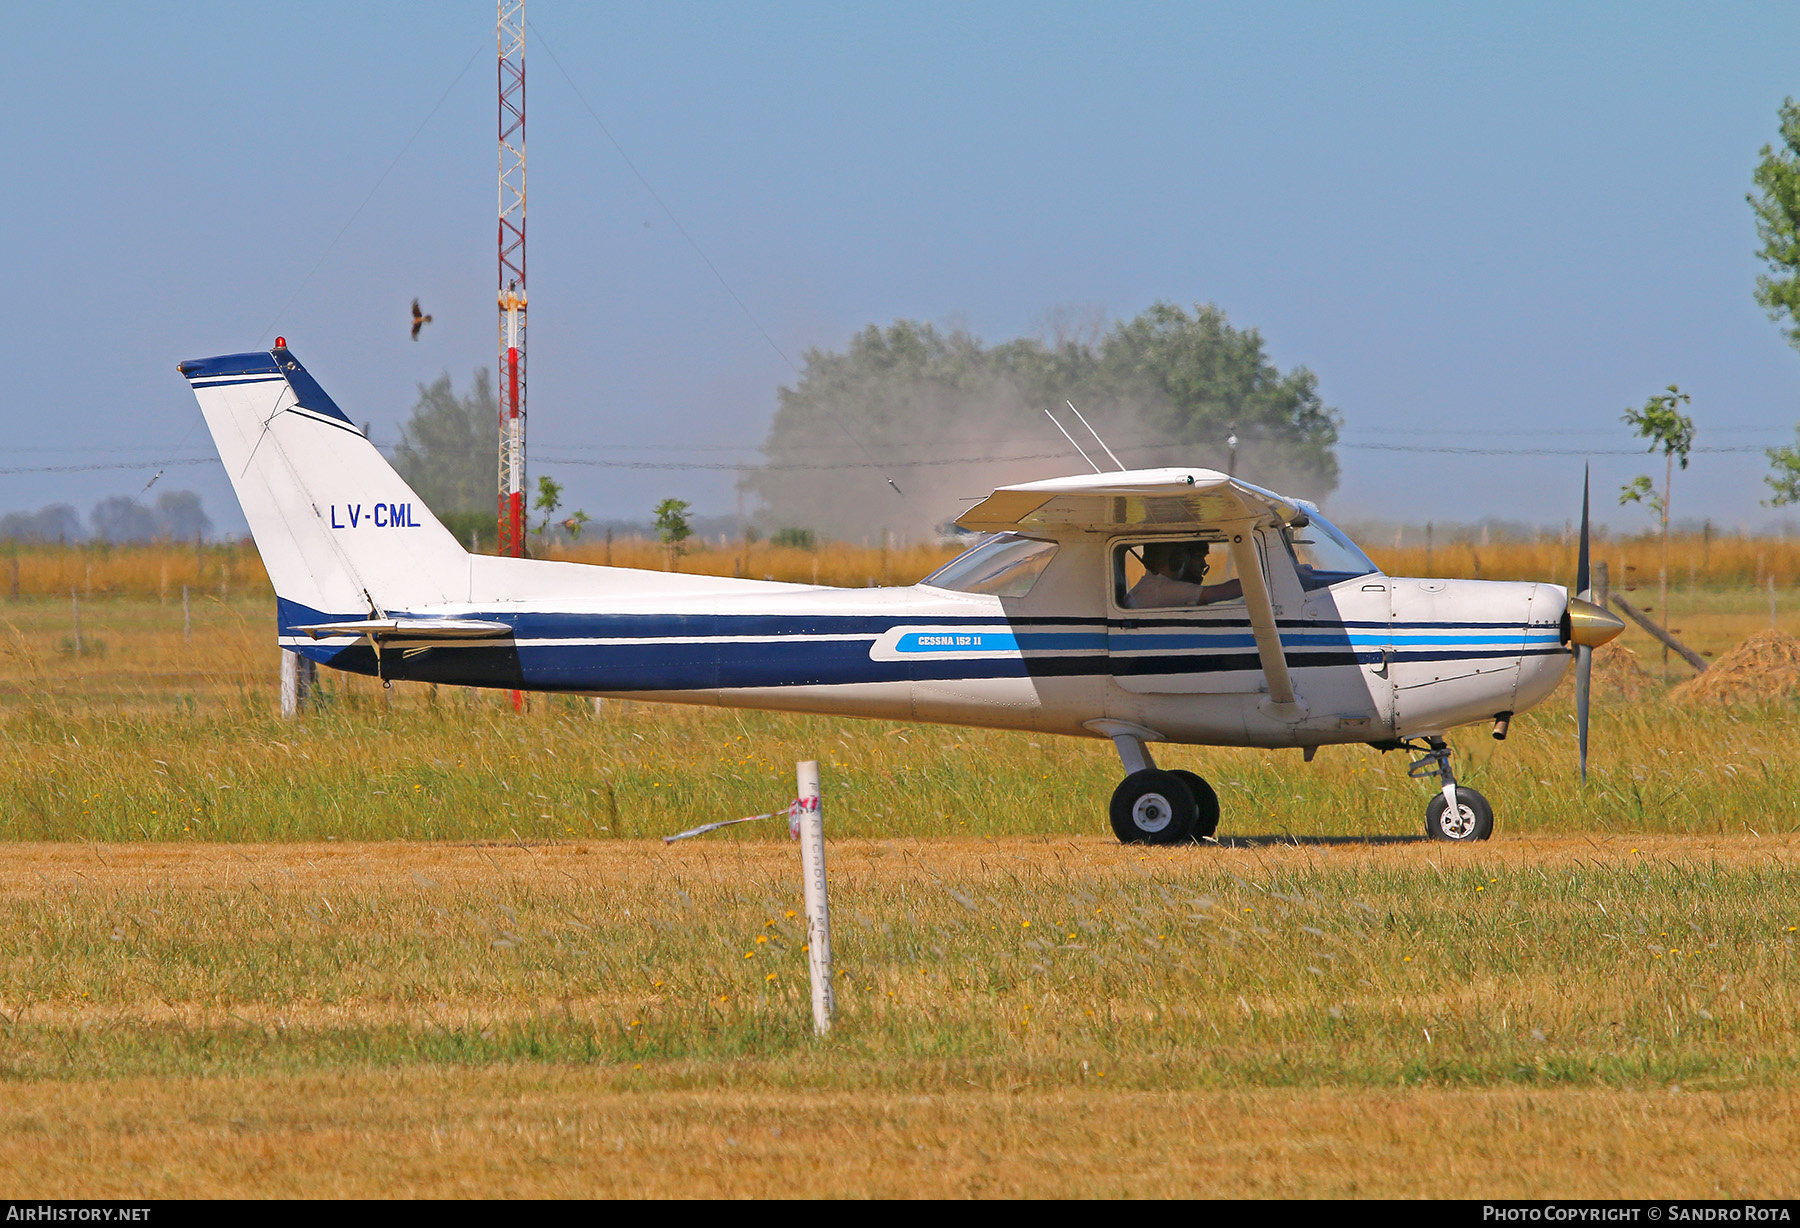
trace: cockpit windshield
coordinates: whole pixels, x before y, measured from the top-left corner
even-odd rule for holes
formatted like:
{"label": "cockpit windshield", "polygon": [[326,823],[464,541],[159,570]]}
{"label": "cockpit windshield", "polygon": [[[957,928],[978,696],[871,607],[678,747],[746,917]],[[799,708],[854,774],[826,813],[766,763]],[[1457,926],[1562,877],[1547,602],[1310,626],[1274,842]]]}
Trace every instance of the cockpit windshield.
{"label": "cockpit windshield", "polygon": [[1351,540],[1314,509],[1295,522],[1282,528],[1282,536],[1294,558],[1303,588],[1309,591],[1361,576],[1378,573],[1378,569]]}
{"label": "cockpit windshield", "polygon": [[983,594],[1007,598],[1021,598],[1027,595],[1056,552],[1057,543],[1027,538],[1015,533],[999,533],[989,537],[923,580],[922,584],[953,591]]}

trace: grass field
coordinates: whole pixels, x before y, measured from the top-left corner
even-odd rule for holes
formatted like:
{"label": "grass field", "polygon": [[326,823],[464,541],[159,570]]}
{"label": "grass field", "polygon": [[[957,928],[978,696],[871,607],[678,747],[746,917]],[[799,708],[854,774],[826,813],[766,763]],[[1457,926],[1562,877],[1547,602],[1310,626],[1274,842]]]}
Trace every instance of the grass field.
{"label": "grass field", "polygon": [[1471,850],[1398,843],[1232,843],[1222,849],[1133,850],[1096,838],[835,840],[830,852],[841,1015],[828,1042],[809,1037],[794,851],[783,842],[672,846],[630,840],[557,844],[10,845],[0,850],[5,1027],[0,1152],[17,1194],[781,1194],[1795,1196],[1800,1125],[1795,1070],[1795,838],[1633,836],[1514,838]]}
{"label": "grass field", "polygon": [[[958,729],[539,697],[521,717],[476,692],[332,678],[326,709],[290,723],[275,716],[271,601],[252,554],[206,553],[185,580],[194,551],[117,553],[71,581],[79,554],[22,560],[20,598],[0,606],[0,1157],[15,1196],[694,1194],[1734,1197],[1799,1195],[1800,708],[1790,698],[1748,707],[1667,705],[1648,637],[1627,633],[1652,677],[1627,693],[1601,675],[1590,786],[1576,784],[1567,693],[1520,719],[1503,745],[1472,729],[1455,739],[1462,775],[1495,800],[1499,837],[1477,849],[1419,841],[1427,787],[1367,748],[1328,748],[1309,766],[1292,753],[1171,749],[1162,758],[1217,782],[1225,807],[1221,847],[1127,850],[1099,834],[1118,763],[1106,744]],[[796,852],[772,823],[665,847],[655,835],[785,804],[800,757],[824,765],[841,1014],[829,1041],[809,1036]],[[1770,622],[1767,587],[1677,577],[1670,604],[1687,640],[1715,657]],[[1800,625],[1780,587],[1776,619]]]}

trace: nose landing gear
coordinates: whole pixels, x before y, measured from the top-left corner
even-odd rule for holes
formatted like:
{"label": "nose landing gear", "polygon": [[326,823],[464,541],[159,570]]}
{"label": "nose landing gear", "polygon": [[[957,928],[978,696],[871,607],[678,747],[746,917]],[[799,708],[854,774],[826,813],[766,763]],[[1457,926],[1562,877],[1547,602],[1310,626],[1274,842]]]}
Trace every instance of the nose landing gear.
{"label": "nose landing gear", "polygon": [[1490,804],[1479,792],[1456,784],[1449,762],[1451,752],[1441,735],[1427,736],[1423,747],[1408,742],[1409,749],[1422,751],[1422,755],[1409,766],[1409,775],[1418,778],[1435,775],[1441,783],[1441,792],[1431,800],[1426,809],[1426,833],[1431,839],[1458,842],[1484,841],[1490,838],[1493,830],[1493,813]]}

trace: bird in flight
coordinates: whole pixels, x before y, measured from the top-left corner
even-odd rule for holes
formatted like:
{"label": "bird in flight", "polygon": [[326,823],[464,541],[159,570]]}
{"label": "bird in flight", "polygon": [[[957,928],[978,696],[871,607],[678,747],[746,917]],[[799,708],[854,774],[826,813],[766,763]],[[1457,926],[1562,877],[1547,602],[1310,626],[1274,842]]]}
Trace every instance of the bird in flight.
{"label": "bird in flight", "polygon": [[412,319],[411,336],[413,341],[417,341],[421,329],[424,325],[432,322],[433,316],[421,313],[419,301],[416,297],[412,303]]}

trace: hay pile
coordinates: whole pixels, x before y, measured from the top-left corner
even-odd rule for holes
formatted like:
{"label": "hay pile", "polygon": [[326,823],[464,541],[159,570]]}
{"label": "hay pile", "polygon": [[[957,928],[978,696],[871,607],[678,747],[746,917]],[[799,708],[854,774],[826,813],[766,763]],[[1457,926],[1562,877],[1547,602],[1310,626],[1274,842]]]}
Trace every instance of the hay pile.
{"label": "hay pile", "polygon": [[1601,646],[1594,651],[1592,667],[1592,695],[1597,699],[1621,699],[1629,703],[1660,695],[1664,688],[1662,682],[1643,667],[1636,650],[1615,642]]}
{"label": "hay pile", "polygon": [[1670,702],[1678,704],[1746,704],[1800,697],[1800,638],[1774,630],[1754,635],[1720,658],[1704,673],[1677,686],[1669,695]]}

